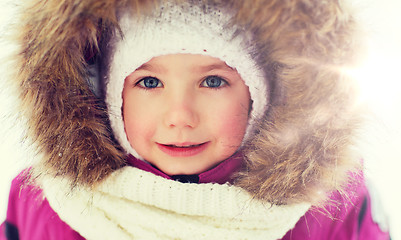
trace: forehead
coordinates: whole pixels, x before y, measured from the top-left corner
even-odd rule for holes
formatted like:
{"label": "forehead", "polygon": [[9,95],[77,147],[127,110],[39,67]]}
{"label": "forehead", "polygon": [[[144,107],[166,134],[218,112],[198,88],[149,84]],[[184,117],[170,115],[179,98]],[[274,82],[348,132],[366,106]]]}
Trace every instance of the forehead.
{"label": "forehead", "polygon": [[144,70],[156,72],[166,72],[170,70],[175,68],[179,69],[186,68],[194,72],[208,72],[213,70],[236,71],[235,69],[229,66],[223,61],[217,58],[205,55],[191,54],[173,54],[169,55],[165,55],[152,58],[151,60],[145,63],[135,70]]}

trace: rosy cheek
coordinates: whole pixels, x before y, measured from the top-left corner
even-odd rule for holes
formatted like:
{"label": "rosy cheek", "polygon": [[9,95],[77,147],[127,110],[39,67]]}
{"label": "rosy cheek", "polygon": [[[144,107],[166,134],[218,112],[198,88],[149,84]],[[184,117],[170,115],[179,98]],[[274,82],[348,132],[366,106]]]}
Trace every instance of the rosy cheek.
{"label": "rosy cheek", "polygon": [[123,113],[125,130],[127,135],[128,140],[132,147],[137,151],[141,148],[143,148],[146,139],[149,139],[151,132],[150,125],[151,127],[151,119],[145,111],[144,112],[145,108],[134,104],[125,104],[124,106]]}
{"label": "rosy cheek", "polygon": [[147,157],[147,153],[150,152],[151,147],[150,140],[152,139],[153,133],[154,131],[149,126],[149,122],[143,121],[143,119],[135,119],[135,121],[127,121],[126,124],[126,132],[128,139],[129,142],[132,148],[141,156],[146,158]]}
{"label": "rosy cheek", "polygon": [[216,124],[217,131],[220,137],[221,142],[226,146],[228,146],[231,148],[235,147],[235,152],[240,145],[241,145],[245,132],[247,126],[248,118],[247,109],[245,109],[239,105],[236,108],[231,105],[231,107],[226,108],[225,111],[220,111],[219,118],[215,121],[219,124]]}
{"label": "rosy cheek", "polygon": [[127,134],[128,139],[130,142],[135,140],[135,133],[139,131],[136,129],[138,129],[136,121],[132,121],[131,119],[125,118],[124,122],[126,134]]}

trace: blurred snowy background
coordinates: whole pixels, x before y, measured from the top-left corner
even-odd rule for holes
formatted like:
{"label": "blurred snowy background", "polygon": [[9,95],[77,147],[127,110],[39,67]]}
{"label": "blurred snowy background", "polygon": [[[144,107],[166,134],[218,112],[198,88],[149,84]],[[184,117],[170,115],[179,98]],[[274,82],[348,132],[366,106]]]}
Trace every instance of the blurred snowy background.
{"label": "blurred snowy background", "polygon": [[[353,5],[358,11],[358,18],[361,22],[367,37],[368,48],[361,64],[352,74],[359,80],[361,89],[361,100],[367,104],[372,112],[369,116],[358,147],[364,158],[366,165],[366,174],[376,188],[377,194],[381,199],[383,207],[381,213],[388,215],[393,240],[401,240],[401,189],[399,185],[401,181],[401,54],[401,14],[401,0],[353,0]],[[22,169],[28,165],[23,160],[24,153],[20,148],[24,145],[18,141],[23,129],[14,129],[10,131],[12,125],[19,124],[17,120],[7,115],[8,110],[14,107],[15,102],[9,89],[0,89],[0,139],[0,223],[5,219],[8,193],[11,179]],[[9,25],[8,22],[15,19],[15,14],[8,6],[9,0],[0,0],[0,34],[7,34],[5,27]],[[8,67],[1,58],[12,50],[12,46],[0,41],[0,80],[4,81],[4,77]]]}

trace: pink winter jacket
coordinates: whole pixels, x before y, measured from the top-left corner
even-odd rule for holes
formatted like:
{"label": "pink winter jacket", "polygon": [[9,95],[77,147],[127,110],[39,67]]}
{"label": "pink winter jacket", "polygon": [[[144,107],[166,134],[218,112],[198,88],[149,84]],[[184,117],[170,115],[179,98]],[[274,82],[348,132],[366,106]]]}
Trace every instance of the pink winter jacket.
{"label": "pink winter jacket", "polygon": [[[349,188],[350,191],[347,198],[337,193],[333,193],[331,197],[332,202],[337,202],[338,205],[329,206],[321,209],[311,209],[301,218],[293,229],[289,231],[282,239],[287,240],[384,240],[390,239],[389,233],[381,230],[379,226],[374,220],[372,216],[372,208],[371,199],[363,180],[356,185]],[[9,203],[6,221],[2,224],[0,234],[0,240],[15,240],[19,239],[40,240],[55,239],[78,240],[84,238],[71,228],[58,217],[57,213],[52,210],[47,200],[42,198],[42,191],[30,185],[23,187],[23,176],[20,175],[12,181],[11,189],[9,199]],[[227,160],[213,169],[199,175],[195,177],[199,183],[206,182],[211,182],[222,183],[229,180],[230,173],[240,166],[240,158],[232,158]],[[172,178],[155,168],[139,160],[133,158],[129,158],[129,163],[134,166],[141,169],[166,178]],[[182,181],[192,181],[193,177],[188,179],[177,179]],[[173,177],[176,181],[177,177]]]}

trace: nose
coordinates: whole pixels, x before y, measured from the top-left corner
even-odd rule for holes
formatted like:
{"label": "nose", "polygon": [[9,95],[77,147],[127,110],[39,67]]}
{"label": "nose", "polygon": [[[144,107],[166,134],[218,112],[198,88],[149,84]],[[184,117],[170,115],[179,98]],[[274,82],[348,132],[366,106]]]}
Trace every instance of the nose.
{"label": "nose", "polygon": [[195,128],[199,123],[199,116],[194,99],[193,95],[189,93],[183,94],[176,93],[169,97],[170,98],[166,102],[167,106],[164,118],[164,123],[166,127],[171,128]]}

